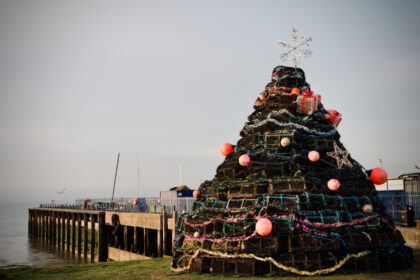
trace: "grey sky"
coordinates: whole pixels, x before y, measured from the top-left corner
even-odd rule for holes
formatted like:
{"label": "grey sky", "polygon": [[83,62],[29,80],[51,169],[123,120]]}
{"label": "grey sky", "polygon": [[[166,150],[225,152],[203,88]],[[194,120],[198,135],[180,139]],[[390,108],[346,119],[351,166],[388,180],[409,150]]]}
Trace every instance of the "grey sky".
{"label": "grey sky", "polygon": [[[117,152],[121,152],[120,170],[115,196],[136,196],[136,152],[140,155],[142,193],[147,196],[158,195],[159,191],[178,184],[178,165],[182,164],[184,183],[195,189],[202,180],[213,178],[216,168],[223,160],[218,149],[223,142],[236,143],[246,118],[252,111],[253,102],[270,78],[271,70],[280,63],[276,58],[282,51],[275,42],[279,39],[288,39],[293,25],[303,35],[313,37],[313,56],[301,64],[314,91],[322,95],[322,101],[326,108],[339,110],[344,116],[339,128],[343,143],[355,159],[368,169],[376,167],[378,157],[383,158],[385,168],[391,176],[420,164],[419,70],[420,62],[420,2],[415,1],[17,1],[0,0],[0,200],[71,200],[75,198],[111,196]],[[64,195],[56,195],[64,187],[68,188]]]}

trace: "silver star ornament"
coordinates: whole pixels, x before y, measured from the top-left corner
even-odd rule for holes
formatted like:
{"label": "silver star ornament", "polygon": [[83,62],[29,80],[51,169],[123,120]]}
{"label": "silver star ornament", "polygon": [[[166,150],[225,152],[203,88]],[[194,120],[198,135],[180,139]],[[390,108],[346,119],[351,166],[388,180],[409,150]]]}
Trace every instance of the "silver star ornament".
{"label": "silver star ornament", "polygon": [[327,152],[326,154],[331,157],[335,158],[337,162],[337,166],[339,170],[340,169],[345,165],[351,167],[353,167],[353,164],[348,160],[349,153],[347,150],[343,150],[339,148],[336,142],[333,143],[334,147],[334,151],[332,152]]}

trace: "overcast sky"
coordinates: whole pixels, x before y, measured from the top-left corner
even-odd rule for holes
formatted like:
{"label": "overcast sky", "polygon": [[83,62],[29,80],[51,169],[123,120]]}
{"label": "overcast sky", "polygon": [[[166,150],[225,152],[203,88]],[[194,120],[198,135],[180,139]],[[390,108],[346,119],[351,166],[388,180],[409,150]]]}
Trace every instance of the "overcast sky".
{"label": "overcast sky", "polygon": [[[76,198],[99,198],[111,196],[117,153],[121,151],[120,166],[116,189],[116,197],[137,197],[136,153],[140,159],[140,196],[158,196],[159,192],[179,183],[179,165],[182,164],[182,183],[196,189],[202,180],[212,179],[218,165],[224,160],[218,149],[225,142],[236,143],[247,116],[253,111],[253,102],[269,80],[272,69],[280,63],[276,57],[283,51],[276,43],[279,38],[288,40],[293,26],[304,36],[313,36],[312,57],[300,63],[313,90],[322,96],[322,102],[327,109],[336,109],[344,115],[339,128],[342,142],[353,157],[367,169],[376,168],[378,157],[383,159],[384,167],[391,176],[420,164],[420,91],[420,1],[414,1],[114,1],[36,1],[0,0],[0,201],[36,200],[41,201],[71,201]],[[65,194],[56,194],[65,187]]]}

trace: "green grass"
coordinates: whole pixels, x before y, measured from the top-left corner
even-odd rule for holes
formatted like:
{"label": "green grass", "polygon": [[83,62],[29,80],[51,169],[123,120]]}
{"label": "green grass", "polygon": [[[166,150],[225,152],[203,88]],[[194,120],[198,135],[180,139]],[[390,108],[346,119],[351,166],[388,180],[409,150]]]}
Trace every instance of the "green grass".
{"label": "green grass", "polygon": [[171,271],[170,268],[171,258],[167,257],[147,260],[123,262],[116,262],[89,264],[69,266],[61,266],[42,268],[18,268],[0,271],[0,279],[97,279],[163,279],[167,280],[172,279],[205,279],[209,280],[222,279],[234,279],[238,280],[253,279],[279,279],[286,280],[291,279],[295,280],[300,279],[345,280],[390,279],[394,280],[413,279],[420,279],[420,250],[415,250],[415,256],[416,262],[412,268],[395,272],[351,274],[343,275],[334,275],[310,277],[294,276],[296,277],[227,277],[207,275],[202,275],[191,273],[178,274]]}

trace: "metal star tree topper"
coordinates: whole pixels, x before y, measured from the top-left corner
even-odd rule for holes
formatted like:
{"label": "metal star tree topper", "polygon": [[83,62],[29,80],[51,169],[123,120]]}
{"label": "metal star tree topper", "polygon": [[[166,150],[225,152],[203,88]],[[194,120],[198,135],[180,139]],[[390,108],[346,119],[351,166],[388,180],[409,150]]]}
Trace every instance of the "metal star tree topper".
{"label": "metal star tree topper", "polygon": [[292,43],[290,44],[284,41],[278,40],[278,42],[283,48],[289,49],[284,53],[279,56],[280,61],[290,60],[294,65],[295,69],[295,73],[297,73],[297,66],[301,57],[311,57],[312,51],[309,47],[309,42],[312,41],[312,37],[306,38],[297,35],[297,31],[293,26],[292,31]]}

